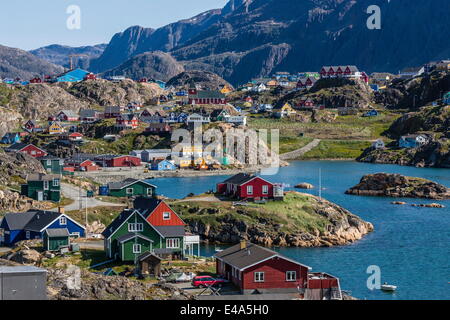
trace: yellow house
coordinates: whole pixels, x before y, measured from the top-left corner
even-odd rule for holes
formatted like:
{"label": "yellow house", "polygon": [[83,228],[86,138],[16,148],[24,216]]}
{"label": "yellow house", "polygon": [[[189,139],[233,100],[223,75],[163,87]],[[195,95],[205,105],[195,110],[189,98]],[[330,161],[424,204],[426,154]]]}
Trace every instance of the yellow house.
{"label": "yellow house", "polygon": [[267,82],[266,85],[267,86],[271,87],[275,87],[278,86],[278,81],[274,80],[271,80]]}
{"label": "yellow house", "polygon": [[48,128],[48,133],[51,134],[60,134],[65,132],[65,130],[64,128],[59,122],[53,121]]}
{"label": "yellow house", "polygon": [[221,89],[220,88],[220,92],[223,94],[226,94],[231,92],[233,91],[232,88],[228,87],[230,86],[224,85],[223,85]]}
{"label": "yellow house", "polygon": [[289,103],[286,103],[282,106],[281,111],[281,112],[287,115],[291,114],[295,114],[296,112]]}

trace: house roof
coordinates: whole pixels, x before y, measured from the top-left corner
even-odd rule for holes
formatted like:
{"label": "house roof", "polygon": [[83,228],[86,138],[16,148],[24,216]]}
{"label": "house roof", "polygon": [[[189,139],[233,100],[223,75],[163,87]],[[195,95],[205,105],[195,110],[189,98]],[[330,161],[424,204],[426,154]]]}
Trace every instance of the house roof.
{"label": "house roof", "polygon": [[37,173],[38,174],[29,174],[27,177],[27,181],[51,181],[54,179],[59,179],[59,175],[57,175]]}
{"label": "house roof", "polygon": [[68,117],[74,117],[74,118],[78,117],[78,114],[71,110],[62,110],[58,113],[63,113]]}
{"label": "house roof", "polygon": [[3,137],[3,138],[7,138],[9,139],[14,138],[18,135],[20,134],[16,132],[7,132]]}
{"label": "house roof", "polygon": [[63,237],[70,236],[70,234],[67,228],[57,228],[53,229],[47,229],[46,232],[49,237]]}
{"label": "house roof", "polygon": [[125,114],[121,114],[119,118],[120,119],[122,119],[126,121],[131,121],[135,119],[137,119],[136,115],[132,113],[127,113]]}
{"label": "house roof", "polygon": [[247,241],[245,249],[241,249],[241,244],[235,245],[216,254],[215,255],[216,258],[241,270],[245,269],[252,266],[274,257],[279,257],[297,264],[301,265],[303,264],[289,259],[281,255],[276,252],[266,248],[253,244]]}
{"label": "house roof", "polygon": [[163,200],[157,199],[158,198],[142,197],[138,197],[134,200],[133,204],[134,208],[140,211],[144,218],[147,218],[156,208]]}
{"label": "house roof", "polygon": [[19,151],[23,149],[29,145],[30,144],[22,143],[15,143],[7,147],[8,150],[15,150]]}
{"label": "house roof", "polygon": [[137,261],[142,261],[152,256],[157,259],[159,260],[163,260],[162,259],[151,252],[149,251],[148,251],[144,253],[137,258],[139,260]]}
{"label": "house roof", "polygon": [[[31,231],[40,232],[51,223],[62,215],[62,214],[58,212],[38,210],[33,210],[23,213],[10,213],[6,214],[4,218],[9,226],[10,230],[24,230]],[[77,224],[81,227],[84,228],[83,226],[75,222]],[[68,219],[73,220],[66,216]]]}
{"label": "house roof", "polygon": [[3,219],[5,220],[8,225],[10,230],[22,230],[27,224],[34,216],[35,212],[25,212],[23,213],[9,213],[5,215]]}
{"label": "house roof", "polygon": [[140,234],[134,233],[128,233],[126,234],[121,236],[117,238],[117,240],[120,244],[121,243],[128,241],[137,237],[141,238],[150,242],[154,242],[151,239]]}
{"label": "house roof", "polygon": [[[223,182],[221,183],[228,183],[232,184],[241,185],[246,183],[256,178],[258,178],[263,179],[259,177],[251,174],[243,173],[239,173],[227,179]],[[266,181],[269,183],[271,182]]]}
{"label": "house roof", "polygon": [[109,189],[112,190],[122,189],[129,186],[134,184],[140,182],[144,183],[152,187],[156,188],[157,187],[149,183],[144,180],[135,179],[131,178],[128,178],[124,180],[119,182],[112,182],[108,184]]}
{"label": "house roof", "polygon": [[202,90],[198,90],[196,95],[191,95],[191,97],[201,99],[225,99],[225,95],[219,91]]}
{"label": "house roof", "polygon": [[184,226],[153,226],[164,238],[171,237],[184,237],[185,233],[185,231]]}
{"label": "house roof", "polygon": [[92,109],[83,109],[81,110],[80,111],[80,117],[83,118],[90,117],[94,117],[100,113],[99,111]]}
{"label": "house roof", "polygon": [[102,233],[102,235],[106,238],[107,238],[112,234],[113,234],[118,227],[132,215],[135,211],[134,209],[124,209],[113,221]]}

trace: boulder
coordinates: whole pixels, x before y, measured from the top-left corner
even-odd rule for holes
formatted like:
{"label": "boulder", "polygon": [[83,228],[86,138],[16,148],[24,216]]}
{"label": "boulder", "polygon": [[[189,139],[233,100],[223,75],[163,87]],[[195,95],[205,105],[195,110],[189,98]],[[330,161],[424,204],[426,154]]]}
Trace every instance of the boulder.
{"label": "boulder", "polygon": [[305,182],[304,183],[300,183],[296,185],[295,184],[295,188],[300,189],[313,189],[314,187],[313,185]]}

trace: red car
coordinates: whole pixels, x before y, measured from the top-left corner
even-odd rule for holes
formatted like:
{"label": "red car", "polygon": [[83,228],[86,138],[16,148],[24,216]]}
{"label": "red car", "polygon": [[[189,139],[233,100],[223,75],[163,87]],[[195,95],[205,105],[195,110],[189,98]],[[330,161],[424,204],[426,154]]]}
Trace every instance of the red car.
{"label": "red car", "polygon": [[210,276],[195,276],[192,281],[192,285],[195,287],[200,287],[200,288],[212,286],[220,286],[228,281],[224,280],[225,279],[216,279]]}

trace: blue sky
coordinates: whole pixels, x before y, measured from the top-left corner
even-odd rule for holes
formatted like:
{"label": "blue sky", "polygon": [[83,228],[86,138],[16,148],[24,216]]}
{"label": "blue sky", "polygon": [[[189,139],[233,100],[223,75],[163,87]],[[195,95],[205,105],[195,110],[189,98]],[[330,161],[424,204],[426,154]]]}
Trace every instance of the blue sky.
{"label": "blue sky", "polygon": [[[114,34],[134,25],[156,28],[181,19],[189,18],[206,10],[223,7],[228,0],[93,0],[15,0],[13,1],[1,1],[0,10],[0,44],[7,46],[28,50],[55,43],[59,44],[75,46],[107,43]],[[70,5],[77,5],[81,10],[81,30],[69,30],[65,24],[70,15],[65,12]]]}

